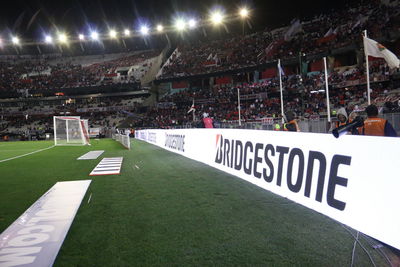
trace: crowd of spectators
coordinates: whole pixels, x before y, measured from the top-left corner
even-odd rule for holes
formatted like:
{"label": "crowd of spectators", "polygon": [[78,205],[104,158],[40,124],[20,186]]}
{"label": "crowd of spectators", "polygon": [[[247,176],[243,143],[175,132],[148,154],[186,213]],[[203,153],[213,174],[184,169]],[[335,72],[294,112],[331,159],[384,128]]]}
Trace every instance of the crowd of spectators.
{"label": "crowd of spectators", "polygon": [[[116,69],[120,67],[129,67],[143,62],[160,54],[156,51],[149,51],[108,61],[105,61],[85,66],[78,63],[69,62],[65,62],[54,65],[51,65],[45,61],[40,62],[36,61],[30,62],[31,61],[0,62],[0,91],[7,91],[29,89],[53,90],[63,88],[85,87],[90,86],[97,86],[112,83],[114,82],[113,77],[117,76]],[[117,82],[124,83],[135,82],[136,78],[132,74],[130,77],[120,78]]]}
{"label": "crowd of spectators", "polygon": [[[234,121],[238,119],[237,98],[238,88],[241,96],[241,118],[245,121],[260,121],[264,118],[279,118],[281,109],[280,102],[279,81],[277,77],[257,82],[231,84],[223,87],[219,86],[201,90],[185,90],[178,93],[167,95],[159,101],[155,107],[149,109],[144,113],[140,109],[144,99],[133,98],[129,99],[125,96],[106,98],[79,98],[72,101],[60,100],[49,102],[25,101],[23,105],[7,106],[0,107],[0,114],[6,114],[8,123],[1,128],[19,129],[23,132],[27,130],[46,130],[52,127],[47,114],[74,114],[89,117],[91,126],[108,127],[117,127],[117,121],[130,116],[135,117],[129,126],[136,127],[152,127],[163,128],[173,126],[184,126],[193,123],[193,113],[187,113],[194,101],[196,110],[194,116],[197,120],[205,111],[217,121],[222,122]],[[284,98],[285,109],[294,111],[298,116],[305,117],[326,115],[326,101],[324,75],[320,73],[314,73],[306,76],[292,75],[283,76]],[[334,71],[329,75],[331,108],[336,109],[345,106],[353,109],[366,103],[367,99],[365,84],[365,71],[355,66]],[[372,62],[370,70],[372,79],[377,78],[372,84],[371,98],[376,99],[389,94],[393,89],[388,81],[393,73],[389,71],[386,65],[382,60]],[[394,99],[393,104],[381,103],[392,109],[397,107],[397,103]],[[357,81],[354,85],[348,86],[344,82]]]}
{"label": "crowd of spectators", "polygon": [[114,96],[105,98],[98,97],[96,98],[80,98],[71,100],[41,101],[32,101],[16,102],[10,103],[6,106],[0,106],[0,135],[11,134],[23,136],[34,135],[38,135],[42,136],[46,133],[52,133],[53,126],[52,115],[75,115],[89,119],[89,126],[92,128],[100,127],[101,128],[114,128],[118,126],[120,122],[124,120],[130,115],[137,111],[143,101],[143,98]]}
{"label": "crowd of spectators", "polygon": [[[370,37],[377,39],[388,39],[394,30],[399,30],[399,8],[394,8],[383,5],[381,1],[367,0],[356,5],[350,4],[345,8],[317,16],[313,19],[302,23],[295,19],[288,27],[218,40],[181,45],[177,48],[164,66],[158,79],[174,78],[221,71],[234,70],[287,58],[296,57],[304,53],[308,55],[323,52],[353,44],[361,46],[361,31],[366,28]],[[118,120],[128,116],[134,118],[130,125],[134,127],[159,127],[182,126],[192,123],[193,119],[207,113],[218,122],[238,120],[238,88],[241,96],[241,118],[246,121],[258,121],[264,118],[278,118],[281,112],[279,86],[277,76],[256,82],[243,82],[187,90],[165,96],[156,106],[140,110],[137,105],[128,101],[123,97],[98,100],[93,100],[87,98],[67,103],[62,101],[44,105],[22,105],[13,109],[3,108],[0,112],[14,110],[27,118],[23,120],[15,116],[9,117],[7,123],[0,122],[0,132],[8,127],[28,129],[27,125],[42,125],[41,129],[49,129],[46,114],[75,114],[90,117],[92,122],[102,127],[115,127]],[[72,88],[103,85],[115,82],[116,70],[121,67],[132,66],[158,55],[157,50],[90,64],[80,64],[73,60],[64,60],[56,65],[44,60],[32,62],[7,61],[0,63],[0,91],[33,89],[50,90],[60,88]],[[293,110],[299,117],[325,116],[327,112],[324,75],[318,71],[301,75],[289,74],[283,76],[285,110]],[[365,69],[359,65],[347,67],[347,69],[331,67],[329,78],[331,108],[336,109],[344,106],[350,109],[357,109],[368,101],[365,85]],[[393,73],[382,60],[371,61],[370,67],[372,86],[371,99],[379,99],[386,96],[396,88],[390,81]],[[395,111],[398,105],[394,100],[393,105],[384,103],[385,107]],[[196,109],[194,113],[187,113],[194,100]],[[132,82],[131,77],[119,82]]]}
{"label": "crowd of spectators", "polygon": [[398,32],[400,24],[399,15],[399,9],[384,5],[381,1],[369,0],[355,6],[349,5],[327,14],[322,14],[309,21],[301,23],[296,20],[286,28],[265,31],[252,34],[219,40],[209,41],[200,41],[196,44],[188,44],[179,46],[168,62],[163,68],[161,74],[158,79],[189,76],[237,69],[274,61],[278,59],[284,59],[298,57],[299,53],[306,54],[314,54],[336,48],[340,48],[354,43],[361,47],[361,34],[364,29],[368,30],[369,37],[377,39],[388,39],[391,31]]}
{"label": "crowd of spectators", "polygon": [[[243,83],[203,90],[186,90],[164,97],[157,106],[150,110],[143,119],[137,121],[137,126],[157,127],[184,126],[191,123],[193,119],[193,114],[187,114],[194,100],[196,110],[195,116],[199,117],[205,112],[216,120],[221,122],[238,120],[238,106],[237,102],[239,89],[241,97],[241,118],[245,121],[260,121],[265,117],[279,118],[281,112],[279,86],[279,78],[273,78],[255,83]],[[284,104],[285,110],[293,110],[299,117],[322,116],[327,116],[327,111],[324,74],[318,73],[302,77],[298,75],[283,76],[284,98]],[[367,94],[365,82],[365,71],[361,68],[355,67],[333,72],[329,75],[331,109],[346,107],[352,110],[360,108],[367,103]],[[383,61],[375,61],[370,67],[372,84],[371,100],[389,94],[394,88],[389,82],[391,74]],[[356,83],[345,84],[352,81]]]}

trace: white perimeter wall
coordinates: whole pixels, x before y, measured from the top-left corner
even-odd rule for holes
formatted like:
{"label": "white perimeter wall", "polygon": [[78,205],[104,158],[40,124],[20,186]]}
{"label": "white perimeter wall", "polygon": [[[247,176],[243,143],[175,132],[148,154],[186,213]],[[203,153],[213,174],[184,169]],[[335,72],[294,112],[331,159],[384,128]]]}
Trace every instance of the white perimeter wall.
{"label": "white perimeter wall", "polygon": [[400,138],[356,136],[345,136],[335,139],[332,135],[322,134],[229,129],[184,129],[182,130],[149,130],[135,131],[136,138],[209,165],[223,171],[241,178],[271,192],[290,199],[302,205],[321,213],[390,245],[400,249],[400,214],[399,210],[400,200]]}

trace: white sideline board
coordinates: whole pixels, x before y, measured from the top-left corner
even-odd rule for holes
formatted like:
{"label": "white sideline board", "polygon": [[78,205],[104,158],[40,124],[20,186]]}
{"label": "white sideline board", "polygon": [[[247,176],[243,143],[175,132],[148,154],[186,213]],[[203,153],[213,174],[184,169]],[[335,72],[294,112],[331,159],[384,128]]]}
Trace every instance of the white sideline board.
{"label": "white sideline board", "polygon": [[86,160],[97,159],[100,155],[104,153],[104,150],[100,150],[96,151],[91,151],[83,155],[76,160]]}
{"label": "white sideline board", "polygon": [[321,213],[400,250],[400,213],[398,212],[400,200],[399,190],[400,186],[399,170],[400,162],[400,138],[346,135],[337,139],[329,134],[323,134],[235,129],[178,129],[174,130],[143,130],[135,132],[136,138],[209,165],[247,181],[257,186],[294,201],[304,206]]}
{"label": "white sideline board", "polygon": [[0,235],[0,267],[11,266],[37,267],[48,266],[52,266],[86,192],[92,180],[58,182],[43,195]]}
{"label": "white sideline board", "polygon": [[103,158],[100,162],[93,170],[89,175],[91,176],[110,175],[115,175],[120,174],[122,163],[123,161],[123,157],[115,157],[111,158]]}

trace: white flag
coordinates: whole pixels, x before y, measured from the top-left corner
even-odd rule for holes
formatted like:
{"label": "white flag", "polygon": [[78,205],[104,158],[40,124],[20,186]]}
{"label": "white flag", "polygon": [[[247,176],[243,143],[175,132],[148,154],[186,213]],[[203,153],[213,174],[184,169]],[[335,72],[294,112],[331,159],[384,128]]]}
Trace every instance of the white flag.
{"label": "white flag", "polygon": [[379,58],[384,58],[390,68],[399,68],[400,66],[400,61],[396,55],[377,42],[371,39],[364,37],[364,47],[365,55],[367,56],[371,56]]}
{"label": "white flag", "polygon": [[189,113],[195,111],[196,109],[195,108],[194,101],[193,99],[193,104],[192,105],[187,113]]}
{"label": "white flag", "polygon": [[280,60],[278,63],[278,68],[280,75],[285,76],[285,74],[283,68],[281,67]]}
{"label": "white flag", "polygon": [[297,20],[293,20],[291,25],[288,30],[285,34],[284,37],[285,41],[290,41],[294,35],[295,35],[302,30],[302,25],[299,19],[295,19]]}
{"label": "white flag", "polygon": [[329,36],[333,34],[333,31],[331,27],[326,33],[324,36],[325,37]]}

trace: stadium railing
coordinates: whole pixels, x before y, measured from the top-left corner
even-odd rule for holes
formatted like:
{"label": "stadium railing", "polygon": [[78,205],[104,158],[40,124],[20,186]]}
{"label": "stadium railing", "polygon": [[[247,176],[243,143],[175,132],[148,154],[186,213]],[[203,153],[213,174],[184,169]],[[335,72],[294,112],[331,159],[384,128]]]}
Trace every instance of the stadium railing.
{"label": "stadium railing", "polygon": [[130,138],[129,134],[121,134],[117,133],[119,134],[113,134],[111,138],[117,141],[121,144],[126,148],[127,148],[129,151],[131,146],[130,142]]}
{"label": "stadium railing", "polygon": [[[262,122],[242,122],[240,126],[238,121],[222,122],[216,122],[216,128],[231,129],[243,129],[266,130],[274,130],[274,124],[277,123],[281,124],[281,119],[276,119],[271,123],[267,124]],[[330,126],[327,118],[320,118],[316,120],[299,120],[298,123],[300,128],[302,132],[323,133],[328,133]],[[398,134],[400,135],[400,113],[384,113],[381,117],[388,120],[392,125]],[[170,127],[174,129],[198,128],[189,123],[188,124]],[[336,118],[332,120],[333,122]]]}

